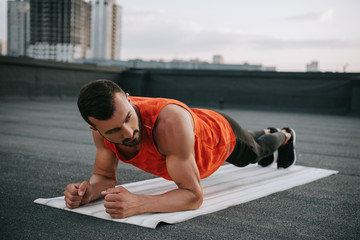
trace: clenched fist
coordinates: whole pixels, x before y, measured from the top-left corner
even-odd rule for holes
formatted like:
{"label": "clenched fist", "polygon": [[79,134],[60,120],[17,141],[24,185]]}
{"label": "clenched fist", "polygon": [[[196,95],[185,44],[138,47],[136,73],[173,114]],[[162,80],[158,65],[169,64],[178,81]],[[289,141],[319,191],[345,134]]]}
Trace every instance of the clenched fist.
{"label": "clenched fist", "polygon": [[81,183],[75,183],[67,185],[66,189],[64,192],[66,206],[71,209],[76,208],[87,203],[91,201],[92,188],[90,183],[88,181],[84,181]]}
{"label": "clenched fist", "polygon": [[119,187],[115,188],[111,188],[104,191],[101,194],[105,196],[105,201],[104,205],[106,209],[106,211],[111,217],[116,218],[125,218],[136,214],[139,213],[139,206],[140,204],[139,199],[137,195],[133,194],[120,185]]}

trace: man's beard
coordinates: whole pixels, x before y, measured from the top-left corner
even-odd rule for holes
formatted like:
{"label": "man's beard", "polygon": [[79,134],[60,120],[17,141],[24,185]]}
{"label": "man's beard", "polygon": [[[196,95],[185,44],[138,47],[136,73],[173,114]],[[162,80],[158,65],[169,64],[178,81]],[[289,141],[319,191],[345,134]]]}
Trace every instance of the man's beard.
{"label": "man's beard", "polygon": [[135,130],[133,134],[133,136],[137,133],[139,133],[139,137],[138,138],[131,141],[131,138],[128,138],[124,140],[121,142],[115,142],[108,139],[99,131],[98,131],[102,137],[108,141],[109,142],[114,144],[118,144],[129,147],[133,147],[139,144],[140,143],[142,138],[141,133],[139,130]]}
{"label": "man's beard", "polygon": [[133,138],[137,133],[139,133],[139,137],[134,139],[131,142],[131,138],[128,138],[122,141],[121,145],[129,147],[133,147],[137,145],[141,142],[141,134],[139,130],[135,130],[133,134]]}

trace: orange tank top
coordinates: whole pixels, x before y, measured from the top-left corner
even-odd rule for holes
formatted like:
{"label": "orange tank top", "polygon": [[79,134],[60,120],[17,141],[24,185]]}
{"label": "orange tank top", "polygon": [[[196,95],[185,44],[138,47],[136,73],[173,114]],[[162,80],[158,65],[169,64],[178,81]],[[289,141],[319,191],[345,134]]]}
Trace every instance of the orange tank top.
{"label": "orange tank top", "polygon": [[145,171],[169,180],[171,179],[166,167],[166,157],[158,152],[153,139],[153,129],[158,116],[163,107],[169,104],[175,104],[181,106],[191,113],[194,123],[195,147],[194,145],[195,159],[200,175],[201,179],[209,176],[217,170],[222,165],[232,152],[235,146],[236,139],[232,129],[227,120],[221,115],[211,110],[199,109],[195,108],[191,109],[183,103],[176,100],[158,98],[130,97],[132,103],[138,107],[142,121],[142,138],[141,149],[135,157],[129,160],[123,159],[117,150],[115,144],[111,143],[104,138],[105,146],[116,154],[118,159],[123,162],[131,164]]}

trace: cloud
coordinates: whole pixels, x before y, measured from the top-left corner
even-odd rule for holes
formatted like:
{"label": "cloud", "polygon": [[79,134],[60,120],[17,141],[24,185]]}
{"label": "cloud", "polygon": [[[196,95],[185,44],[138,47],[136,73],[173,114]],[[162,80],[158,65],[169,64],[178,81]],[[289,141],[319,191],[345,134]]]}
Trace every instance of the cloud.
{"label": "cloud", "polygon": [[[262,34],[247,34],[239,28],[222,28],[217,29],[186,19],[181,19],[173,18],[160,10],[155,11],[134,11],[124,19],[124,31],[122,49],[122,55],[126,58],[142,57],[143,58],[169,58],[187,56],[197,57],[200,56],[210,56],[215,53],[232,53],[242,57],[247,53],[254,52],[261,53],[265,51],[281,51],[323,50],[344,49],[360,49],[360,39],[345,40],[337,37],[318,39],[310,36],[306,39],[290,38],[284,38]],[[298,19],[312,19],[318,21],[325,21],[331,19],[333,15],[333,10],[329,9],[320,13],[315,13],[292,17],[293,20]]]}
{"label": "cloud", "polygon": [[347,49],[357,47],[355,48],[360,48],[360,41],[354,42],[356,41],[351,41],[340,39],[305,39],[299,40],[293,39],[289,39],[273,38],[264,36],[266,37],[260,37],[254,40],[255,45],[256,43],[256,48],[266,50],[271,50],[294,49]]}
{"label": "cloud", "polygon": [[153,23],[158,27],[148,23],[147,27],[143,28],[143,26],[139,27],[138,29],[127,33],[128,35],[124,40],[123,48],[130,48],[137,51],[142,48],[145,51],[156,51],[160,54],[165,52],[176,53],[207,51],[210,53],[216,50],[224,47],[228,47],[244,43],[243,36],[229,32],[227,33],[222,32],[205,28],[201,25],[182,21],[170,24],[168,21]]}
{"label": "cloud", "polygon": [[328,21],[332,19],[334,14],[334,9],[331,8],[320,12],[311,12],[299,15],[289,17],[284,20],[297,21]]}
{"label": "cloud", "polygon": [[234,30],[228,29],[224,30],[214,29],[208,29],[196,23],[181,21],[171,22],[155,18],[149,21],[143,23],[135,22],[132,23],[133,29],[127,32],[124,41],[123,48],[135,48],[139,49],[156,48],[160,51],[193,51],[206,50],[210,52],[218,49],[241,48],[245,48],[259,50],[305,49],[331,49],[336,48],[341,49],[355,47],[360,47],[358,42],[334,38],[322,39],[287,39],[263,35],[249,34],[245,34],[235,29]]}
{"label": "cloud", "polygon": [[153,18],[158,16],[164,13],[164,11],[160,9],[155,10],[141,9],[126,9],[126,17],[130,18],[139,19],[144,19]]}
{"label": "cloud", "polygon": [[334,10],[333,9],[329,9],[325,11],[319,16],[321,17],[319,17],[321,21],[327,21],[332,19],[334,14]]}

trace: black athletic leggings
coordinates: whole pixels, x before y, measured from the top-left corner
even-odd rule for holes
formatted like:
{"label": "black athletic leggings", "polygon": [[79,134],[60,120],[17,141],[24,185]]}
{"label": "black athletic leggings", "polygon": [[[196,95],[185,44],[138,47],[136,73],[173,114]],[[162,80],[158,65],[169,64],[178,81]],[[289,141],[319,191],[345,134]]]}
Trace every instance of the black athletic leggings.
{"label": "black athletic leggings", "polygon": [[226,161],[234,165],[239,167],[243,167],[251,163],[257,163],[259,160],[272,154],[285,142],[286,138],[285,134],[281,132],[266,134],[263,130],[259,131],[248,131],[244,129],[233,119],[227,115],[223,113],[217,112],[220,114],[228,121],[232,128],[235,134],[236,138],[236,143],[235,147],[233,151]]}

